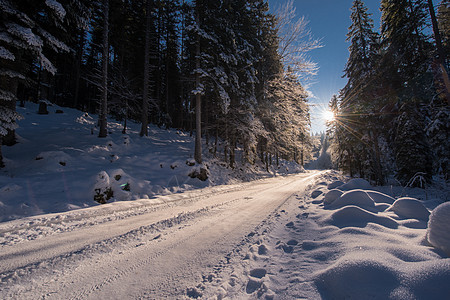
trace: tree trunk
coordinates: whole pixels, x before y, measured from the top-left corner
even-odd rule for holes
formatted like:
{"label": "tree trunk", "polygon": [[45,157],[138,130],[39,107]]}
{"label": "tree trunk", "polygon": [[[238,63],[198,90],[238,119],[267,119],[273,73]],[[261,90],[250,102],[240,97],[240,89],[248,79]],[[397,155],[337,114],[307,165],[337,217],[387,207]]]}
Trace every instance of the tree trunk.
{"label": "tree trunk", "polygon": [[103,0],[103,10],[104,16],[103,27],[103,39],[102,43],[103,48],[102,63],[102,92],[101,109],[99,117],[99,124],[100,128],[98,137],[102,138],[107,136],[107,109],[108,87],[108,74],[109,42],[108,38],[109,32],[109,0]]}
{"label": "tree trunk", "polygon": [[215,130],[215,138],[214,147],[213,154],[216,159],[217,155],[216,157],[217,152],[218,138],[218,125],[216,125]]}
{"label": "tree trunk", "polygon": [[[196,77],[196,128],[195,145],[194,158],[197,163],[202,163],[201,146],[201,105],[200,82],[200,74],[198,71],[200,68],[200,37],[198,32],[197,36],[196,47],[196,70],[197,68]],[[197,7],[196,18],[196,22],[198,27],[200,27],[199,20],[199,13]]]}
{"label": "tree trunk", "polygon": [[142,104],[141,121],[141,127],[140,136],[148,136],[148,121],[149,99],[149,81],[150,61],[149,63],[150,56],[149,51],[150,53],[150,46],[151,16],[150,12],[151,8],[151,0],[147,0],[146,23],[145,39],[144,68],[144,73],[143,96]]}
{"label": "tree trunk", "polygon": [[235,168],[235,164],[236,160],[235,156],[236,142],[236,137],[237,136],[233,135],[231,143],[230,152],[230,166],[233,170]]}

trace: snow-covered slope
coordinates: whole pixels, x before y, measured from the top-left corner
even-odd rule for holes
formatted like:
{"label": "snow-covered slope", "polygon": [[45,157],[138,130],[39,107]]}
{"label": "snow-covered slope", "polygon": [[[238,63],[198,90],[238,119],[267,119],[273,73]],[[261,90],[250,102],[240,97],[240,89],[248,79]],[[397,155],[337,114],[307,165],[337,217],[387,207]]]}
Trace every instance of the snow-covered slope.
{"label": "snow-covered slope", "polygon": [[[48,115],[37,115],[38,105],[26,102],[26,108],[16,108],[25,118],[19,122],[18,137],[18,144],[11,147],[2,147],[6,168],[0,170],[0,222],[28,216],[65,211],[99,205],[94,199],[95,189],[100,189],[108,182],[114,196],[107,202],[151,199],[157,195],[166,195],[196,188],[232,183],[265,177],[269,175],[261,166],[241,166],[235,170],[227,169],[219,160],[213,159],[204,146],[205,161],[203,166],[209,169],[209,178],[205,182],[191,178],[187,175],[200,167],[193,162],[194,139],[187,133],[174,130],[164,130],[151,126],[148,137],[139,137],[140,124],[129,122],[127,134],[122,134],[122,124],[109,120],[108,128],[109,134],[107,138],[97,138],[98,132],[96,128],[97,117],[73,109],[50,106]],[[301,168],[295,164],[283,162],[283,166],[275,171],[281,174],[300,172]],[[58,110],[63,110],[62,114],[54,113]],[[100,183],[99,173],[104,177]],[[274,169],[270,175],[275,174]]]}

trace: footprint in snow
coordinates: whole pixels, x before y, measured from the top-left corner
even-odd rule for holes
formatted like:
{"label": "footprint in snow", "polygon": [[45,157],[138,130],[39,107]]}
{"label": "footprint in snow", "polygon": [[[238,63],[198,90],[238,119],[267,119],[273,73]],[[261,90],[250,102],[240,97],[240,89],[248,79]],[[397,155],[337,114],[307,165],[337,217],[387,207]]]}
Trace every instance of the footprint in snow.
{"label": "footprint in snow", "polygon": [[250,272],[250,276],[256,278],[260,279],[264,277],[267,273],[267,270],[262,268],[255,268],[257,269],[252,269]]}
{"label": "footprint in snow", "polygon": [[260,245],[258,248],[258,254],[261,255],[267,255],[268,251],[268,248],[264,245]]}
{"label": "footprint in snow", "polygon": [[291,241],[290,239],[287,243],[287,245],[294,246],[298,245],[298,241],[293,239]]}
{"label": "footprint in snow", "polygon": [[261,287],[262,283],[260,280],[250,279],[249,280],[246,287],[246,292],[247,294],[251,294],[258,290]]}
{"label": "footprint in snow", "polygon": [[294,228],[295,227],[293,222],[292,221],[288,223],[284,226],[291,228]]}

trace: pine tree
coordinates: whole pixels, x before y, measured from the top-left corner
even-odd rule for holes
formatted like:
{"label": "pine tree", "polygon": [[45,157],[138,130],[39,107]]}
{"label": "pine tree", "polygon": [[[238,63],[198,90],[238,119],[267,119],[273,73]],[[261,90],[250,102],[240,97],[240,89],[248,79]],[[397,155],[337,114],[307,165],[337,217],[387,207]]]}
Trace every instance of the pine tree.
{"label": "pine tree", "polygon": [[[81,11],[76,8],[85,9],[84,1],[75,1],[71,7],[67,4],[63,5],[57,1],[33,1],[29,0],[19,1],[1,0],[0,5],[2,13],[2,18],[0,22],[0,62],[2,66],[0,73],[0,136],[4,143],[10,144],[14,143],[14,130],[17,126],[16,120],[20,118],[15,109],[19,83],[27,78],[27,72],[36,64],[41,71],[53,75],[56,71],[55,64],[48,58],[56,53],[66,53],[71,50],[64,41],[66,27],[77,26],[84,22],[86,16],[78,15]],[[0,165],[4,164],[0,154]]]}
{"label": "pine tree", "polygon": [[418,111],[414,105],[407,103],[400,108],[400,114],[397,120],[395,132],[394,148],[396,160],[397,170],[396,178],[404,185],[409,184],[415,186],[419,184],[419,181],[414,182],[415,176],[422,176],[427,182],[431,181],[433,169],[432,168],[432,160],[431,151],[427,137],[424,131],[423,118],[421,112]]}

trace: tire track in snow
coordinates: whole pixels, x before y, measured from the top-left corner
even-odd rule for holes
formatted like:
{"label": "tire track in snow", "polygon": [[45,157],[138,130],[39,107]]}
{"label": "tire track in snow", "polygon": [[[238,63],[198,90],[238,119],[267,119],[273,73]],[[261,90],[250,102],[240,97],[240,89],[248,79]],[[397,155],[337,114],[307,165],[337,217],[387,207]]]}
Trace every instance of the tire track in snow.
{"label": "tire track in snow", "polygon": [[[233,192],[226,192],[210,196],[214,199],[202,199],[207,200],[206,204],[213,200],[216,204],[179,215],[180,220],[172,220],[172,225],[164,224],[168,219],[131,230],[124,234],[92,244],[88,244],[80,250],[70,252],[66,255],[58,256],[27,265],[30,269],[24,271],[25,277],[31,277],[39,272],[41,262],[64,269],[62,274],[49,276],[59,282],[52,282],[45,286],[38,286],[31,284],[31,288],[22,287],[18,292],[26,290],[35,292],[34,297],[38,294],[47,295],[51,298],[60,298],[61,294],[51,294],[55,290],[59,290],[65,293],[66,298],[71,297],[75,299],[93,297],[117,286],[113,283],[125,280],[133,280],[133,274],[151,265],[156,261],[161,260],[167,252],[175,251],[184,245],[193,239],[198,239],[205,233],[217,231],[216,221],[222,222],[235,216],[237,230],[240,225],[239,218],[251,217],[251,211],[259,205],[259,200],[252,196],[274,193],[295,182],[301,183],[311,179],[319,173],[300,178],[296,176],[285,178],[276,178],[272,181],[260,182],[245,186],[249,188],[234,196]],[[229,248],[242,242],[242,237],[251,232],[267,216],[269,206],[271,212],[276,211],[293,193],[284,196],[283,201],[275,207],[267,201],[264,206],[259,206],[260,212],[264,218],[253,219],[252,227],[247,226],[242,234],[237,238],[233,235],[233,231],[221,232],[221,237],[210,241],[210,246],[221,251],[221,260],[230,252]],[[187,272],[181,267],[174,266],[170,274],[162,275],[165,279],[154,285],[155,289],[159,287],[170,287],[170,280],[175,277],[174,272]],[[186,264],[194,269],[199,259],[211,251],[206,248],[195,248],[196,257]],[[234,211],[225,210],[225,207],[232,208],[239,203],[247,206],[241,216]],[[135,255],[131,257],[125,253],[120,255],[114,252],[116,248],[122,248],[134,254],[141,254],[142,258]],[[107,273],[103,273],[95,267],[89,266],[96,257]],[[228,244],[230,236],[234,236],[235,242],[232,246]],[[216,248],[215,243],[222,245],[225,250]],[[160,238],[154,241],[155,233],[160,233]],[[136,242],[145,240],[144,244],[136,245]],[[167,245],[158,250],[158,244]],[[141,297],[146,297],[145,293],[138,292]],[[176,228],[178,224],[185,226],[182,228]],[[20,270],[20,268],[15,268],[12,272]],[[154,247],[158,251],[147,251],[153,249]],[[95,285],[91,283],[99,279]],[[192,202],[202,202],[201,199]],[[179,238],[171,237],[173,234]],[[111,222],[112,227],[116,222]],[[183,236],[186,232],[191,233]],[[78,262],[79,266],[74,267]]]}

